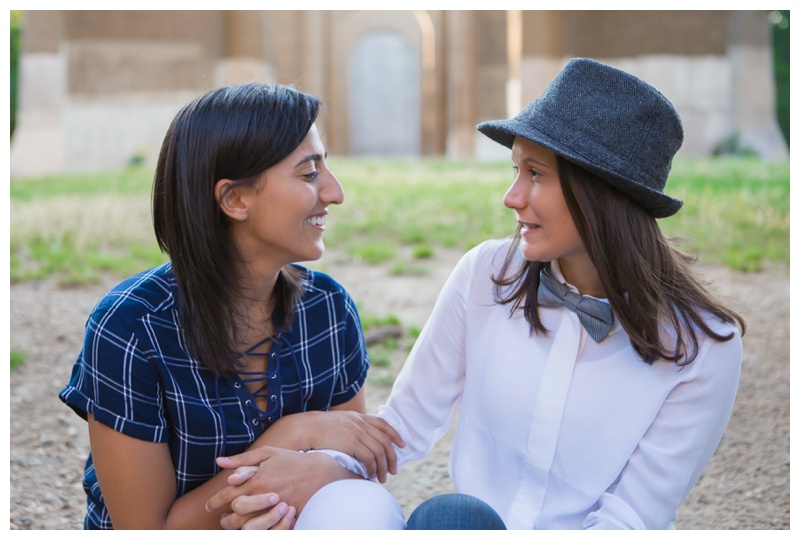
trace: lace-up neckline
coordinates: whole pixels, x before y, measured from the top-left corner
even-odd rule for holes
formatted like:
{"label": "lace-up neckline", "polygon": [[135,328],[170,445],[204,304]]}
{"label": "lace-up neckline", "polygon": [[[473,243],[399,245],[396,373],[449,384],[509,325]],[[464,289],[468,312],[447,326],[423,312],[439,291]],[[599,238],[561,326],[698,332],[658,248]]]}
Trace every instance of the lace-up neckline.
{"label": "lace-up neckline", "polygon": [[[242,353],[240,353],[240,357],[261,357],[265,359],[266,366],[265,370],[254,370],[242,371],[237,375],[250,391],[254,399],[246,401],[245,405],[252,409],[258,418],[259,422],[264,422],[270,417],[274,417],[278,406],[277,400],[274,395],[271,400],[268,387],[270,380],[274,380],[279,368],[279,363],[276,355],[271,355],[275,362],[270,362],[268,358],[271,346],[262,352],[256,350],[270,342],[277,343],[278,336],[269,336],[254,345]],[[259,399],[267,405],[264,409],[258,406]],[[253,389],[253,385],[260,384]]]}

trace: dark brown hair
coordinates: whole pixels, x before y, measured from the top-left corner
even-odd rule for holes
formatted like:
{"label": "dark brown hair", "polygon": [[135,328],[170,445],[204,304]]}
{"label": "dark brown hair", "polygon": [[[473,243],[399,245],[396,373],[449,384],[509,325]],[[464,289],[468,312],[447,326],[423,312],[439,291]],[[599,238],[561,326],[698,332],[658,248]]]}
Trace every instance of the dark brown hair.
{"label": "dark brown hair", "polygon": [[[726,322],[738,324],[743,334],[746,326],[742,317],[716,300],[695,277],[690,267],[696,260],[676,248],[663,234],[655,219],[639,205],[592,173],[557,155],[557,164],[562,190],[570,213],[589,256],[598,273],[603,288],[618,320],[629,336],[634,350],[648,365],[660,358],[684,364],[692,363],[698,352],[698,329],[717,341],[728,341],[734,334],[722,335],[715,333],[704,321],[702,312],[706,311]],[[520,242],[519,229],[498,275],[492,277],[495,287],[495,297],[500,304],[511,304],[512,310],[521,308],[533,332],[547,332],[539,317],[537,298],[540,271],[546,263],[526,261],[515,271],[511,270]],[[662,330],[665,325],[673,331],[668,339]]]}
{"label": "dark brown hair", "polygon": [[[224,178],[235,180],[237,186],[254,187],[262,172],[281,161],[297,148],[312,127],[320,108],[319,99],[284,86],[252,83],[213,90],[193,101],[178,112],[164,138],[155,173],[152,196],[154,230],[160,248],[170,256],[178,292],[177,302],[180,319],[191,353],[219,376],[237,371],[239,358],[234,346],[239,316],[233,306],[239,285],[237,270],[241,259],[214,194],[216,182]],[[274,320],[280,330],[291,327],[293,311],[302,291],[302,271],[288,265],[281,270],[273,294],[276,303]]]}

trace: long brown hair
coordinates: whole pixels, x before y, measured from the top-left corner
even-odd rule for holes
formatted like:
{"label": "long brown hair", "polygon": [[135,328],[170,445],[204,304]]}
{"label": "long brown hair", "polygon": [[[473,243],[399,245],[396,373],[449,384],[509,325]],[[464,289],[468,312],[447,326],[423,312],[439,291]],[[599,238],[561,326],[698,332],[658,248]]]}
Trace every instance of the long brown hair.
{"label": "long brown hair", "polygon": [[[592,173],[557,155],[557,164],[562,190],[569,210],[588,254],[599,275],[602,286],[618,320],[629,336],[634,350],[648,365],[660,358],[684,364],[692,362],[698,354],[698,329],[716,341],[728,341],[735,334],[719,335],[704,322],[702,311],[706,311],[724,321],[738,324],[743,335],[747,326],[741,316],[715,299],[696,278],[691,268],[696,259],[679,250],[663,234],[655,219],[636,203]],[[520,241],[520,234],[518,230],[498,275],[492,277],[495,287],[495,298],[502,305],[510,304],[513,311],[521,307],[532,332],[547,333],[538,314],[537,292],[539,284],[539,272],[546,263],[526,261],[512,271]],[[664,336],[664,325],[673,330],[670,337]]]}
{"label": "long brown hair", "polygon": [[[234,347],[239,317],[232,302],[239,291],[238,267],[241,259],[214,194],[215,183],[222,178],[235,180],[237,185],[254,188],[262,172],[283,160],[303,141],[318,115],[320,103],[317,98],[284,86],[252,83],[213,90],[186,105],[175,117],[165,136],[157,164],[152,193],[153,221],[156,238],[161,249],[170,256],[177,287],[177,302],[180,321],[186,335],[189,352],[218,375],[230,375],[238,369],[240,358]],[[303,271],[287,265],[280,272],[272,295],[276,302],[274,321],[281,331],[290,328],[295,306],[302,293]]]}

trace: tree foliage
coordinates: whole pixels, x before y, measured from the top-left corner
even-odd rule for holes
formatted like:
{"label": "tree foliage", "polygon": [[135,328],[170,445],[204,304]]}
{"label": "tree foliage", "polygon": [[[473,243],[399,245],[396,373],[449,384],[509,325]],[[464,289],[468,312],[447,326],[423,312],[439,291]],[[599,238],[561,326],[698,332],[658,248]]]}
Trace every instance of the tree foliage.
{"label": "tree foliage", "polygon": [[789,81],[790,75],[790,10],[776,10],[769,13],[769,19],[772,26],[772,36],[774,68],[776,87],[776,114],[778,123],[787,143],[790,143],[789,126],[790,102],[790,85]]}
{"label": "tree foliage", "polygon": [[10,21],[11,25],[10,32],[10,129],[11,136],[13,136],[16,120],[19,68],[20,43],[22,16],[22,12],[18,10],[10,10]]}

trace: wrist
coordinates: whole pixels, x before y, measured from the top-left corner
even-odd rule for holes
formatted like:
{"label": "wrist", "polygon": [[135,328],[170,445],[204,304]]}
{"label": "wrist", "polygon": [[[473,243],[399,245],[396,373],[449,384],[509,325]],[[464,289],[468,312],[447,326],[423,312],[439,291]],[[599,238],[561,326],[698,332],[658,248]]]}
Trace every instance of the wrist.
{"label": "wrist", "polygon": [[303,451],[303,453],[311,454],[312,453],[318,453],[326,455],[330,457],[343,468],[359,478],[370,479],[366,467],[362,462],[351,456],[339,451],[331,449],[311,449],[313,450]]}
{"label": "wrist", "polygon": [[312,460],[314,469],[320,481],[319,489],[329,483],[339,480],[355,478],[360,478],[355,474],[347,470],[340,462],[330,455],[324,452],[318,452],[312,451],[305,454]]}
{"label": "wrist", "polygon": [[280,437],[279,444],[272,444],[275,446],[301,451],[312,448],[314,442],[311,435],[314,430],[310,428],[304,420],[311,419],[318,411],[308,411],[310,412],[297,413],[284,416],[278,419],[265,433],[267,436],[271,431],[273,435]]}

